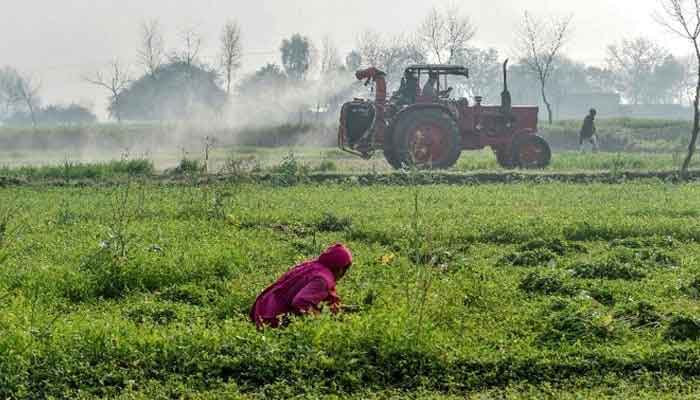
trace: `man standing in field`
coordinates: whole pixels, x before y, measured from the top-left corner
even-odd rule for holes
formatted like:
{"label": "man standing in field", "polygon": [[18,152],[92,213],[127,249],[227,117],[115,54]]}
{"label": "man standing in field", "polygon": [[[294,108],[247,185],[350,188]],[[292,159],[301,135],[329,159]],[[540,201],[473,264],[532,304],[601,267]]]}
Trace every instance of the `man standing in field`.
{"label": "man standing in field", "polygon": [[579,145],[580,151],[585,151],[584,142],[586,141],[592,143],[593,152],[598,152],[598,143],[595,124],[595,119],[597,112],[595,109],[591,109],[589,113],[585,118],[580,133],[580,141]]}
{"label": "man standing in field", "polygon": [[349,249],[340,244],[336,244],[325,251],[316,259],[300,264],[286,273],[276,282],[261,293],[256,300],[250,311],[250,318],[258,328],[269,327],[276,328],[286,323],[288,315],[314,315],[320,312],[321,303],[325,302],[329,304],[331,312],[335,314],[341,310],[340,299],[336,292],[336,284],[345,274],[352,263],[352,255]]}

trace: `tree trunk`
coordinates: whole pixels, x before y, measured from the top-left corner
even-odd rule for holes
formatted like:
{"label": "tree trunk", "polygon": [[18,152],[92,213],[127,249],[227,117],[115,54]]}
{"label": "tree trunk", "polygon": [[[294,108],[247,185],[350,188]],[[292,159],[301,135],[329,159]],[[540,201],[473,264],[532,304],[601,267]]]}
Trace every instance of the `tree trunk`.
{"label": "tree trunk", "polygon": [[688,174],[688,170],[696,149],[698,135],[700,132],[700,48],[698,45],[697,40],[694,40],[696,55],[698,62],[697,80],[696,87],[695,98],[693,104],[694,115],[693,122],[693,128],[691,134],[691,139],[688,148],[688,152],[683,164],[680,172],[682,177],[686,178]]}
{"label": "tree trunk", "polygon": [[33,105],[31,105],[31,102],[28,102],[28,107],[32,124],[33,129],[36,130],[37,126],[37,124],[35,112]]}
{"label": "tree trunk", "polygon": [[115,104],[114,102],[115,110],[115,115],[117,119],[118,124],[120,124],[122,123],[121,112],[121,108],[120,103],[117,96],[115,99]]}
{"label": "tree trunk", "polygon": [[542,99],[545,104],[547,110],[548,116],[548,122],[551,126],[553,123],[553,116],[552,107],[546,96],[545,84],[546,83],[542,82],[541,87],[541,91]]}
{"label": "tree trunk", "polygon": [[694,113],[693,126],[691,134],[691,138],[688,149],[688,152],[681,169],[681,177],[686,178],[688,174],[688,170],[696,149],[697,141],[700,130],[700,111],[699,107],[700,99],[700,71],[698,74],[698,82],[696,86],[696,92],[695,99],[693,103]]}

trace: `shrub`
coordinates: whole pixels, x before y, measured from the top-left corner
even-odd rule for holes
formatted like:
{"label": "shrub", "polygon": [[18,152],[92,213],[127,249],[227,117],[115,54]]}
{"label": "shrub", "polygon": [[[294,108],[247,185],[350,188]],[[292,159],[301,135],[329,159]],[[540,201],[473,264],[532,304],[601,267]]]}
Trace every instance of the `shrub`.
{"label": "shrub", "polygon": [[315,171],[320,172],[332,172],[337,170],[338,168],[335,162],[331,160],[323,160],[315,169]]}
{"label": "shrub", "polygon": [[181,175],[191,175],[201,173],[203,169],[202,163],[199,160],[184,158],[180,160],[180,161],[177,167],[172,171],[176,174]]}
{"label": "shrub", "polygon": [[317,221],[315,225],[316,229],[321,232],[339,232],[347,230],[351,228],[352,224],[352,219],[349,217],[339,217],[331,213],[324,213],[320,220]]}
{"label": "shrub", "polygon": [[681,291],[690,297],[694,299],[700,299],[700,277],[695,277],[691,282],[681,288]]}
{"label": "shrub", "polygon": [[676,248],[680,245],[672,236],[663,236],[662,237],[644,238],[632,238],[616,239],[611,241],[610,245],[614,247],[624,247],[632,249],[643,249],[651,247],[670,248]]}
{"label": "shrub", "polygon": [[586,290],[586,293],[592,298],[601,304],[607,306],[613,306],[616,301],[614,296],[611,291],[604,288],[593,287]]}
{"label": "shrub", "polygon": [[226,174],[229,174],[234,176],[239,177],[252,172],[261,167],[255,155],[249,155],[241,157],[233,156],[226,159],[222,167],[221,171]]}
{"label": "shrub", "polygon": [[207,305],[214,301],[218,297],[218,293],[214,290],[206,287],[200,282],[196,283],[188,283],[169,287],[165,289],[159,294],[159,298],[173,302],[177,302],[199,306]]}
{"label": "shrub", "polygon": [[507,255],[500,260],[499,264],[504,265],[509,265],[527,267],[540,266],[545,265],[553,261],[557,258],[556,254],[549,250],[539,248],[541,249],[530,250],[512,253]]}
{"label": "shrub", "polygon": [[672,317],[668,327],[664,335],[666,339],[674,341],[679,341],[696,340],[700,339],[700,321],[693,317],[681,315],[677,315]]}
{"label": "shrub", "polygon": [[289,153],[278,166],[273,167],[271,171],[275,175],[273,181],[274,184],[284,186],[295,185],[304,179],[309,173],[308,167],[299,162],[294,154],[295,153]]}
{"label": "shrub", "polygon": [[617,330],[613,316],[600,306],[590,302],[581,302],[573,301],[567,303],[562,309],[553,313],[547,320],[545,330],[540,336],[540,340],[543,344],[552,345],[557,345],[562,342],[567,343],[572,343],[580,341],[588,342],[593,341],[607,340],[615,337]]}
{"label": "shrub", "polygon": [[552,294],[572,295],[576,292],[576,288],[573,286],[565,283],[563,276],[556,274],[543,274],[539,272],[531,272],[522,280],[519,286],[520,289],[527,293],[533,294],[554,295]]}
{"label": "shrub", "polygon": [[178,320],[178,314],[175,308],[170,304],[158,302],[145,302],[129,307],[124,313],[127,319],[141,324],[145,323],[149,323],[161,325],[166,325]]}
{"label": "shrub", "polygon": [[645,328],[649,327],[654,328],[660,326],[663,319],[662,315],[658,312],[653,304],[644,301],[640,301],[632,304],[622,309],[616,313],[616,317],[628,322],[634,328]]}
{"label": "shrub", "polygon": [[578,244],[564,241],[560,239],[536,239],[520,246],[519,249],[521,252],[530,251],[534,251],[544,249],[560,256],[563,256],[572,253],[586,253],[587,251],[586,247]]}
{"label": "shrub", "polygon": [[586,279],[633,280],[638,280],[647,277],[645,273],[635,266],[625,263],[613,258],[588,262],[580,262],[573,265],[573,273],[574,277]]}
{"label": "shrub", "polygon": [[660,267],[667,268],[679,266],[679,261],[676,257],[659,250],[651,249],[646,249],[638,250],[621,248],[603,257],[591,261],[575,263],[573,266],[574,276],[579,278],[590,279],[606,279],[637,280],[646,277],[646,271]]}

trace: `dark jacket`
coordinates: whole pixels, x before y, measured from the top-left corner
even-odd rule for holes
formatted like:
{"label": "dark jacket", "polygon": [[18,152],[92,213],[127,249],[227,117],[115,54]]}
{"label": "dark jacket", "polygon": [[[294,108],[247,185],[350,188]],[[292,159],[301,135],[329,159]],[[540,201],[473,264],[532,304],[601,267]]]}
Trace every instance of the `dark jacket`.
{"label": "dark jacket", "polygon": [[595,121],[595,117],[591,115],[589,115],[585,117],[582,128],[581,127],[580,136],[583,138],[591,138],[596,132]]}

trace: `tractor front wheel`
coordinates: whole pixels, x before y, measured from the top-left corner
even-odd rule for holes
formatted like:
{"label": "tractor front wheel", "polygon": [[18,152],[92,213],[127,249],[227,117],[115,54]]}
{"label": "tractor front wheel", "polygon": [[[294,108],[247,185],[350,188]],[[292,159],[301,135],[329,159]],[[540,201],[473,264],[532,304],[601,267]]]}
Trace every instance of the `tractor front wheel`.
{"label": "tractor front wheel", "polygon": [[547,167],[551,161],[551,149],[547,142],[541,137],[533,135],[526,135],[515,139],[517,140],[513,143],[514,155],[514,159],[519,167],[525,169],[538,169]]}
{"label": "tractor front wheel", "polygon": [[420,109],[403,116],[396,126],[393,135],[393,142],[399,162],[408,166],[414,166],[420,169],[446,169],[454,166],[461,154],[461,139],[456,121],[449,115],[443,111],[434,109]]}

